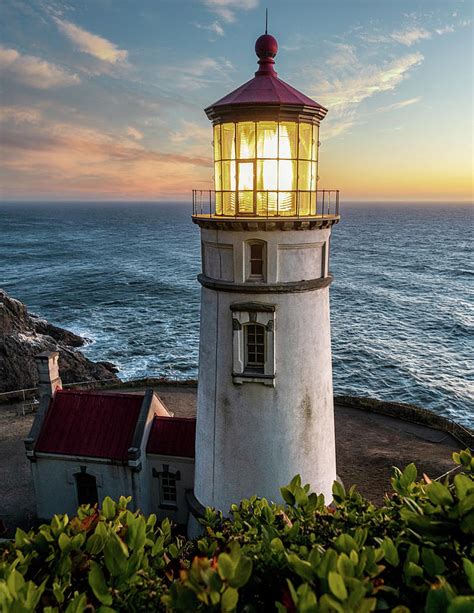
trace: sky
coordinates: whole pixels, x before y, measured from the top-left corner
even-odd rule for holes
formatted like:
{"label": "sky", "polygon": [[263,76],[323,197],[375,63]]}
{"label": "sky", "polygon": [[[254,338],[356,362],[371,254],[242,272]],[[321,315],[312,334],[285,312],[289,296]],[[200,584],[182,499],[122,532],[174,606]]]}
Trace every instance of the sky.
{"label": "sky", "polygon": [[1,165],[0,180],[2,200],[188,200],[192,189],[212,188],[212,129],[203,109],[254,76],[257,66],[253,43],[264,30],[265,8],[269,9],[269,30],[280,44],[275,66],[278,76],[329,109],[320,131],[319,189],[341,189],[341,201],[473,201],[473,6],[470,0],[78,0],[0,0],[1,39],[0,48],[1,93],[0,104]]}

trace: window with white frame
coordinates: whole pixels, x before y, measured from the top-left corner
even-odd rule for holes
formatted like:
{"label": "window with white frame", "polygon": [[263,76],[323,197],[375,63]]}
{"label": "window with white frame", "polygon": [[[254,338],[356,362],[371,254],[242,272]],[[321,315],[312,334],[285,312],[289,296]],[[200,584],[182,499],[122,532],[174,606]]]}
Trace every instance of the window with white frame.
{"label": "window with white frame", "polygon": [[177,507],[177,481],[181,479],[180,471],[174,472],[170,471],[169,465],[164,464],[161,472],[153,468],[152,473],[153,477],[158,478],[160,495],[160,506],[169,507]]}
{"label": "window with white frame", "polygon": [[275,372],[275,357],[274,353],[275,341],[275,305],[263,303],[253,302],[249,303],[235,303],[231,305],[233,336],[233,367],[232,374],[234,383],[239,384],[250,382],[262,383],[266,385],[274,386]]}
{"label": "window with white frame", "polygon": [[167,504],[172,504],[176,503],[177,497],[176,475],[173,473],[161,473],[160,480],[161,495],[161,499],[162,503]]}
{"label": "window with white frame", "polygon": [[255,240],[247,241],[246,247],[247,253],[246,261],[247,259],[247,268],[246,277],[248,281],[265,281],[266,275],[266,245],[265,241]]}

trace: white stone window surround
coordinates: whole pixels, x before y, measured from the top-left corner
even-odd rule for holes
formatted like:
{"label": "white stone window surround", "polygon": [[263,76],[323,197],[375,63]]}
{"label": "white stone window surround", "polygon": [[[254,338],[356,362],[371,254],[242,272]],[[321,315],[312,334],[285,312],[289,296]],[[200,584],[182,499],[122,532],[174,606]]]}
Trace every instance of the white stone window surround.
{"label": "white stone window surround", "polygon": [[[275,383],[275,316],[276,306],[272,304],[253,302],[239,302],[230,305],[232,316],[233,342],[233,361],[232,376],[234,384],[253,383],[259,383],[274,387]],[[253,323],[263,325],[265,329],[265,360],[263,373],[245,372],[245,325]]]}
{"label": "white stone window surround", "polygon": [[163,464],[161,472],[154,468],[152,470],[152,476],[158,478],[159,492],[160,503],[159,507],[162,509],[177,509],[178,489],[178,483],[181,479],[181,475],[180,471],[172,471],[168,464]]}

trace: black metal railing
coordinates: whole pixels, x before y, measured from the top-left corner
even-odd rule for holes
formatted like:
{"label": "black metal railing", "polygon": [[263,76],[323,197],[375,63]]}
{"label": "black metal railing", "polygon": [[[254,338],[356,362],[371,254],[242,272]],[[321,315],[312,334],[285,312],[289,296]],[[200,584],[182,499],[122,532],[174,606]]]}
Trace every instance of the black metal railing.
{"label": "black metal railing", "polygon": [[[301,190],[278,192],[272,190],[252,192],[220,191],[193,189],[193,216],[200,217],[235,218],[249,217],[264,218],[284,217],[291,218],[330,218],[339,217],[339,190],[327,190],[305,191]],[[291,205],[287,205],[289,199]]]}

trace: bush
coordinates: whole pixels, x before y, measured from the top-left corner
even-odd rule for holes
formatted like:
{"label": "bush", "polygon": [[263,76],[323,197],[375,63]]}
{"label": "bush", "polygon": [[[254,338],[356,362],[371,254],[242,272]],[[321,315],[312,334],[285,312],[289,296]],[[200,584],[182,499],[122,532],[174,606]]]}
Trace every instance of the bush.
{"label": "bush", "polygon": [[287,505],[279,505],[254,497],[231,507],[231,520],[208,508],[203,522],[204,536],[192,542],[174,533],[168,519],[158,524],[154,515],[147,517],[127,509],[130,498],[121,498],[117,503],[106,497],[101,508],[81,506],[76,517],[55,516],[50,523],[27,533],[18,528],[14,542],[4,544],[0,564],[0,610],[17,613],[40,610],[46,613],[94,611],[109,613],[113,611],[220,611],[335,612],[339,613],[376,611],[441,613],[472,613],[474,609],[474,459],[467,450],[453,456],[458,466],[451,481],[431,481],[426,475],[418,482],[416,466],[411,464],[402,471],[394,469],[391,494],[385,497],[384,506],[376,507],[351,488],[347,493],[339,482],[333,485],[334,504],[327,508],[322,497],[310,492],[297,475],[281,493]]}

